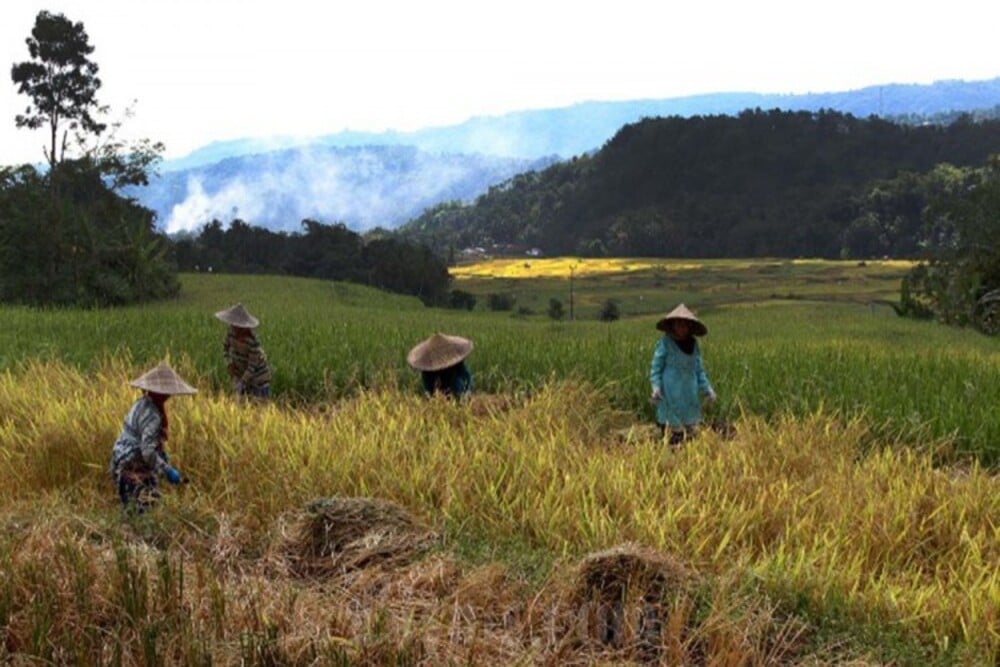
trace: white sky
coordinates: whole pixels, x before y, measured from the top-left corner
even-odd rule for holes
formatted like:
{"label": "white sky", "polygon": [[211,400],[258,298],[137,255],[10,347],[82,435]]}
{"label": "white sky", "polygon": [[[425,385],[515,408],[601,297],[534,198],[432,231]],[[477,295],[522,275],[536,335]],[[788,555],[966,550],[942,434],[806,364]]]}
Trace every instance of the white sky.
{"label": "white sky", "polygon": [[135,116],[126,125],[129,134],[165,142],[168,158],[179,157],[211,141],[244,137],[313,136],[349,129],[376,131],[458,123],[473,116],[569,105],[580,101],[675,97],[700,93],[735,91],[786,93],[839,91],[886,83],[927,83],[943,79],[981,80],[1000,76],[1000,52],[996,37],[1000,6],[995,0],[952,0],[935,4],[898,0],[839,0],[835,2],[759,0],[499,0],[488,3],[475,0],[1,0],[0,5],[0,165],[41,160],[46,133],[15,128],[14,118],[28,103],[10,81],[10,66],[29,58],[25,43],[40,9],[62,14],[86,27],[103,83],[98,99],[119,113],[136,99]]}

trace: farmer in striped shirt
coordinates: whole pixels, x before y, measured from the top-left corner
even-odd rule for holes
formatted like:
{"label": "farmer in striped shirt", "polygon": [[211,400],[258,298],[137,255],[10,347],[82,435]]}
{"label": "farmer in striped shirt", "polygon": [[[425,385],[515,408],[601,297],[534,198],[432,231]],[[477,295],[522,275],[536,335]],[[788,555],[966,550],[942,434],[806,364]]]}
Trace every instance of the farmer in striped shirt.
{"label": "farmer in striped shirt", "polygon": [[271,371],[265,354],[254,330],[259,324],[259,320],[250,314],[243,305],[238,303],[228,309],[215,313],[215,317],[230,326],[223,344],[223,350],[232,384],[237,394],[262,398],[267,398],[270,394]]}
{"label": "farmer in striped shirt", "polygon": [[164,361],[129,384],[143,390],[143,395],[135,401],[124,420],[122,429],[113,447],[110,469],[118,490],[119,497],[124,508],[142,513],[159,499],[158,476],[164,476],[173,485],[179,484],[182,480],[180,473],[170,465],[164,446],[168,433],[168,421],[165,405],[170,395],[193,394],[198,391],[179,377]]}

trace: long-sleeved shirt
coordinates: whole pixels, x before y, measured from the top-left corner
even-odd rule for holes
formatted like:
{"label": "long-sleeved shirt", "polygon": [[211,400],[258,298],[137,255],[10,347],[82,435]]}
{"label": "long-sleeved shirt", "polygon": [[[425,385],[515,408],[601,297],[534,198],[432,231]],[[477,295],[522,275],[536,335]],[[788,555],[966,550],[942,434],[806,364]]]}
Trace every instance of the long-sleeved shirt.
{"label": "long-sleeved shirt", "polygon": [[162,434],[163,415],[160,410],[148,395],[142,395],[132,406],[124,420],[122,429],[113,447],[110,469],[113,476],[117,477],[126,469],[148,474],[163,474],[169,466],[166,455],[163,449]]}
{"label": "long-sleeved shirt", "polygon": [[271,373],[266,356],[258,339],[252,332],[245,336],[235,335],[231,329],[227,334],[223,344],[224,355],[227,362],[229,373],[233,380],[241,383],[246,388],[260,388],[270,385]]}
{"label": "long-sleeved shirt", "polygon": [[650,381],[654,392],[658,389],[662,397],[656,405],[657,423],[674,427],[690,426],[701,422],[701,409],[700,398],[701,394],[711,394],[713,390],[703,366],[700,350],[696,340],[690,353],[684,352],[675,340],[669,336],[663,336],[656,345],[650,369]]}

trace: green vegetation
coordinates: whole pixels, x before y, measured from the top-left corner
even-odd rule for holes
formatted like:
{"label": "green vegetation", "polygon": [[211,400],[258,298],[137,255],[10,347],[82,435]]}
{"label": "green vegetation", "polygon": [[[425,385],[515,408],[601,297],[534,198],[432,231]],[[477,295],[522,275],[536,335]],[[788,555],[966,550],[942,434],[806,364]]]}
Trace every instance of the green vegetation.
{"label": "green vegetation", "polygon": [[27,43],[30,59],[12,66],[11,79],[31,101],[25,113],[16,116],[16,126],[30,129],[47,128],[51,146],[45,151],[49,167],[43,172],[30,165],[0,169],[0,301],[38,305],[116,305],[160,299],[177,293],[176,269],[168,262],[168,240],[156,230],[152,213],[119,193],[122,187],[147,183],[148,174],[164,147],[144,139],[127,145],[115,136],[121,124],[103,122],[108,110],[97,103],[96,95],[101,85],[96,64],[88,58],[93,49],[82,23],[73,23],[61,14],[40,11]]}
{"label": "green vegetation", "polygon": [[[897,177],[902,172],[925,173],[944,163],[960,167],[979,167],[1000,150],[999,120],[963,121],[946,126],[901,126],[876,117],[862,119],[829,110],[815,113],[755,109],[731,116],[649,118],[625,126],[597,152],[558,163],[540,171],[521,174],[493,187],[471,204],[445,203],[429,209],[401,229],[406,236],[425,242],[444,257],[450,248],[537,247],[549,255],[712,257],[882,257],[888,248],[900,252],[919,247],[913,234],[900,240],[892,235],[914,231],[905,224],[886,239],[865,235],[853,227],[863,212],[865,195],[876,182]],[[891,226],[898,223],[893,215],[885,220]]]}
{"label": "green vegetation", "polygon": [[341,224],[326,225],[309,219],[302,221],[302,233],[289,234],[252,226],[236,218],[224,229],[221,221],[215,220],[203,226],[198,234],[178,238],[174,247],[178,266],[183,271],[208,271],[225,273],[289,275],[359,283],[398,293],[418,296],[425,304],[442,305],[448,300],[449,275],[445,263],[426,247],[389,237],[374,230],[364,237]]}
{"label": "green vegetation", "polygon": [[934,175],[941,181],[934,189],[939,193],[931,199],[922,216],[927,261],[916,267],[906,276],[901,296],[901,310],[908,314],[935,318],[940,321],[961,326],[972,326],[988,334],[1000,334],[1000,225],[996,214],[1000,203],[1000,156],[996,156],[986,168],[975,170],[937,170]]}
{"label": "green vegetation", "polygon": [[[550,287],[565,281],[552,278],[518,294],[518,303],[529,303],[537,315],[426,309],[414,298],[394,296],[359,286],[300,279],[252,276],[184,275],[182,296],[172,301],[106,311],[42,311],[7,307],[0,309],[6,326],[0,334],[0,367],[11,368],[27,358],[56,358],[90,371],[112,354],[125,354],[139,367],[151,365],[164,356],[188,360],[196,374],[220,390],[227,386],[221,356],[222,329],[211,314],[240,300],[263,320],[259,333],[274,368],[274,391],[283,401],[325,402],[366,389],[416,388],[417,376],[405,365],[405,351],[434,331],[463,334],[477,343],[470,363],[479,391],[530,391],[554,378],[574,378],[602,388],[615,407],[649,420],[647,367],[657,334],[652,322],[676,302],[685,301],[709,322],[710,334],[703,342],[706,364],[721,397],[712,418],[734,420],[744,411],[768,417],[788,412],[805,416],[820,408],[846,417],[863,414],[881,436],[933,445],[941,456],[970,453],[991,464],[1000,460],[1000,416],[994,408],[1000,401],[1000,387],[996,382],[998,341],[974,333],[896,317],[889,307],[852,302],[854,289],[868,289],[876,296],[902,268],[839,262],[775,263],[773,270],[787,272],[776,280],[770,264],[712,262],[705,268],[680,269],[677,292],[663,284],[657,298],[635,299],[625,283],[609,277],[613,290],[596,274],[577,279],[576,321],[553,321],[544,313]],[[597,319],[600,306],[612,293],[621,297],[623,320],[604,324]],[[814,299],[839,293],[842,302],[787,298],[801,288]],[[490,281],[459,280],[470,292],[490,289]],[[641,304],[646,314],[637,317],[633,304]],[[726,290],[739,279],[740,291]]]}

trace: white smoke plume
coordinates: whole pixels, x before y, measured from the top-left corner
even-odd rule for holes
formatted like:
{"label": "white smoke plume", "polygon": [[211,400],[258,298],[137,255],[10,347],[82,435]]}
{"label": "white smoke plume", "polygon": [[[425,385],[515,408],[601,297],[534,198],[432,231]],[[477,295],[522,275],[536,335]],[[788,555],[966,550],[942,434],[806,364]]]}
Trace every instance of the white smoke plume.
{"label": "white smoke plume", "polygon": [[429,154],[404,145],[356,148],[311,147],[227,160],[205,168],[167,174],[168,182],[157,184],[160,203],[152,205],[167,232],[194,231],[215,218],[226,224],[235,218],[274,230],[297,231],[305,218],[327,223],[342,222],[358,232],[377,226],[392,228],[419,214],[426,208],[446,200],[470,200],[491,186],[537,165],[526,160],[470,155]]}

